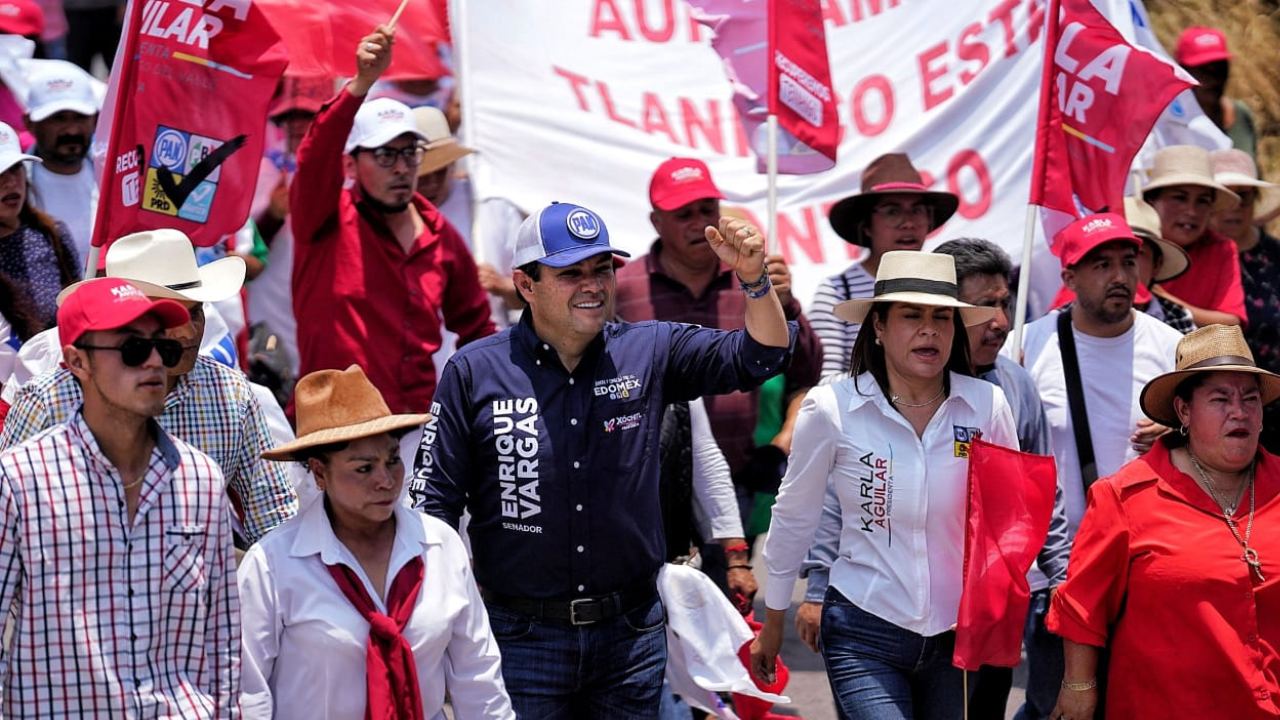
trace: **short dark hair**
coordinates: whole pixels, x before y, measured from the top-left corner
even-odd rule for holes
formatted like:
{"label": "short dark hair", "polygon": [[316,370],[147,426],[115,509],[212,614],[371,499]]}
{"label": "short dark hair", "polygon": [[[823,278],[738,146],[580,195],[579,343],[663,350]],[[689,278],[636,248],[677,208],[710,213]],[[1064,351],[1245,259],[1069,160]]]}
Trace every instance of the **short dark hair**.
{"label": "short dark hair", "polygon": [[[541,269],[542,265],[537,261],[532,261],[519,266],[515,269],[529,276],[532,280],[536,282],[540,280]],[[524,304],[528,305],[528,299],[524,297],[520,290],[518,285],[515,286],[517,295]]]}
{"label": "short dark hair", "polygon": [[949,255],[954,259],[957,283],[963,283],[966,278],[975,275],[998,275],[1008,280],[1012,272],[1012,263],[1010,257],[997,245],[989,240],[978,238],[958,238],[941,244],[932,252]]}
{"label": "short dark hair", "polygon": [[[855,379],[864,372],[870,372],[887,397],[890,392],[884,351],[883,347],[875,342],[874,318],[884,322],[893,303],[873,303],[861,327],[851,353],[849,372]],[[952,345],[945,370],[972,377],[974,372],[970,356],[968,334],[960,312],[958,308],[953,312],[954,332]],[[862,390],[855,385],[855,390],[862,394]],[[950,383],[944,374],[944,382]]]}

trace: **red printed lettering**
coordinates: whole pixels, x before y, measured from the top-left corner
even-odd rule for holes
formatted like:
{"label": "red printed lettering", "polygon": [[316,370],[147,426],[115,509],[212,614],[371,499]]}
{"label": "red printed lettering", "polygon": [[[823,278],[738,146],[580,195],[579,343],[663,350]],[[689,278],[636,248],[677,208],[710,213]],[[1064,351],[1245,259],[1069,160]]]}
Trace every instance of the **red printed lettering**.
{"label": "red printed lettering", "polygon": [[973,63],[977,67],[969,67],[962,71],[959,76],[961,84],[967,86],[986,68],[990,60],[990,53],[987,45],[978,38],[982,31],[982,25],[978,23],[973,23],[963,28],[956,51],[957,57],[962,61]]}
{"label": "red printed lettering", "polygon": [[[865,78],[856,85],[851,96],[850,103],[855,126],[859,133],[865,137],[874,137],[885,131],[892,122],[895,106],[893,88],[886,76],[877,74]],[[868,112],[868,102],[874,102],[867,97],[873,94],[878,97],[880,116],[876,118]]]}
{"label": "red printed lettering", "polygon": [[617,39],[629,41],[633,38],[623,20],[614,0],[595,0],[589,35],[594,38],[600,37],[606,32],[616,33]]}
{"label": "red printed lettering", "polygon": [[954,91],[952,87],[948,86],[936,91],[933,83],[947,74],[947,66],[945,61],[935,67],[934,63],[948,53],[948,43],[943,41],[923,51],[918,57],[918,61],[921,77],[924,110],[928,111],[952,97]]}
{"label": "red printed lettering", "polygon": [[[946,171],[948,191],[958,196],[960,200],[957,212],[963,217],[971,220],[983,216],[990,208],[993,199],[992,184],[990,172],[983,159],[975,150],[965,149],[956,154],[949,163]],[[978,197],[971,201],[964,191],[962,173],[968,168],[978,188]]]}

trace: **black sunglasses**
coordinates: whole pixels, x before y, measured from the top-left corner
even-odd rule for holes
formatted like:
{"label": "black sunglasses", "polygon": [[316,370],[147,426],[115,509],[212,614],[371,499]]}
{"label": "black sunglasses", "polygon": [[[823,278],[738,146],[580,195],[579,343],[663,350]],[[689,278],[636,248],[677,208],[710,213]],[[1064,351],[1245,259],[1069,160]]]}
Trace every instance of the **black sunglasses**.
{"label": "black sunglasses", "polygon": [[107,350],[120,352],[122,361],[127,367],[137,367],[143,364],[150,356],[154,348],[159,355],[164,366],[168,368],[174,368],[181,359],[184,349],[181,343],[175,339],[130,337],[118,346],[75,345],[79,348],[89,350]]}

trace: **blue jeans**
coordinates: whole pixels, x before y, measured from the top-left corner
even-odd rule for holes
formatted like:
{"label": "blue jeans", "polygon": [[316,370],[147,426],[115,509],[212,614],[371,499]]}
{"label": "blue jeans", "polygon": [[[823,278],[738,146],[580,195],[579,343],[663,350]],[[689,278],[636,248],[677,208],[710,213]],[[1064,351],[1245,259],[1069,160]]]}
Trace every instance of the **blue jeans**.
{"label": "blue jeans", "polygon": [[1049,608],[1050,590],[1046,589],[1032,593],[1024,634],[1024,642],[1028,666],[1028,675],[1025,704],[1020,708],[1015,716],[1015,720],[1043,720],[1049,716],[1055,706],[1064,672],[1063,644],[1061,638],[1049,632],[1045,625],[1045,619]]}
{"label": "blue jeans", "polygon": [[501,651],[503,677],[517,717],[530,720],[656,718],[658,714],[667,655],[664,608],[657,597],[651,602],[608,620],[579,627],[555,621],[536,620],[493,604],[487,604],[491,628]]}
{"label": "blue jeans", "polygon": [[855,606],[833,587],[829,587],[824,602],[821,624],[822,651],[839,716],[848,720],[956,720],[962,717],[965,702],[962,672],[951,665],[954,648],[954,632],[925,637],[899,627]]}

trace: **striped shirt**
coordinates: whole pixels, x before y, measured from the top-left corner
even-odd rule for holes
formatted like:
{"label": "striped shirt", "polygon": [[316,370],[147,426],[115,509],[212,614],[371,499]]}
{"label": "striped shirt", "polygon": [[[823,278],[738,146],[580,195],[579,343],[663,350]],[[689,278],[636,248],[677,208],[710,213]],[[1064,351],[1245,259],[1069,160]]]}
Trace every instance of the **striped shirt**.
{"label": "striped shirt", "polygon": [[870,297],[874,294],[875,278],[865,271],[861,263],[855,263],[840,274],[829,277],[820,283],[808,311],[808,317],[813,330],[821,340],[823,349],[822,378],[824,384],[848,375],[852,351],[861,325],[848,323],[834,316],[835,305],[850,299]]}
{"label": "striped shirt", "polygon": [[[260,454],[272,445],[263,411],[242,373],[201,355],[190,373],[181,377],[166,399],[164,411],[157,419],[162,428],[213,458],[244,511],[245,539],[252,544],[265,533],[297,513],[297,496],[284,464],[261,460]],[[19,390],[0,434],[0,450],[10,448],[48,428],[69,420],[80,408],[83,396],[79,385],[68,369],[60,368],[34,378]]]}
{"label": "striped shirt", "polygon": [[210,458],[153,426],[157,442],[142,480],[138,509],[130,527],[120,475],[102,451],[79,412],[70,421],[0,454],[0,607],[15,609],[14,634],[4,682],[3,715],[7,718],[238,718],[240,627],[229,512],[221,474]]}

